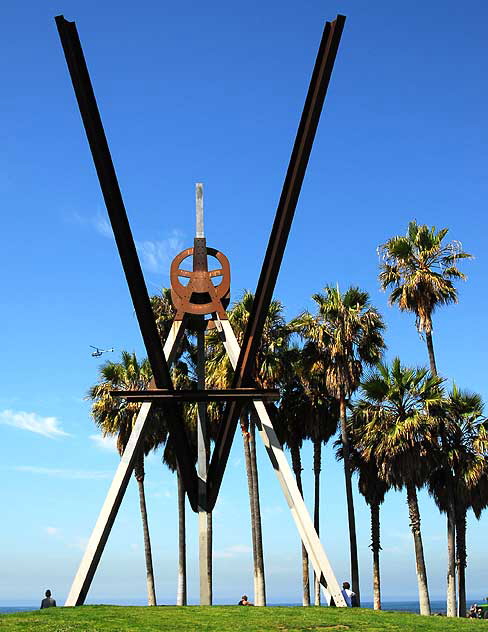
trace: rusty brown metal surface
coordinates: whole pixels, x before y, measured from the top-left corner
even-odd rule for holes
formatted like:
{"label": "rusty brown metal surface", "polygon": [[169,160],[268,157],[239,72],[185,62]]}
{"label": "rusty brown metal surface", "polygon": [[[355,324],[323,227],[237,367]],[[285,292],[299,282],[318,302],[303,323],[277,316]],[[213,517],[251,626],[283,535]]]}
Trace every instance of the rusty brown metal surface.
{"label": "rusty brown metal surface", "polygon": [[[346,17],[339,14],[332,23],[327,22],[325,26],[303,111],[283,187],[256,291],[252,309],[246,330],[233,381],[233,388],[248,386],[252,383],[252,373],[265,321],[271,301],[308,162],[336,56]],[[229,455],[237,425],[240,408],[240,403],[235,401],[229,404],[225,420],[221,427],[214,450],[208,474],[210,508],[216,501]]]}
{"label": "rusty brown metal surface", "polygon": [[170,399],[177,402],[216,401],[249,400],[247,399],[273,401],[278,400],[280,395],[278,390],[272,389],[244,388],[237,389],[218,389],[194,390],[181,389],[173,391],[165,389],[131,390],[116,390],[110,391],[110,395],[114,397],[121,397],[128,400],[141,402],[148,401],[166,400]]}
{"label": "rusty brown metal surface", "polygon": [[[205,238],[195,238],[193,248],[188,248],[177,255],[172,262],[170,270],[171,294],[173,304],[177,312],[174,320],[181,320],[185,314],[198,315],[202,316],[207,314],[216,313],[222,318],[227,318],[225,310],[228,305],[230,296],[230,266],[227,257],[221,252],[213,248],[207,247]],[[220,264],[221,268],[208,271],[208,255],[216,258]],[[193,270],[188,270],[181,268],[183,261],[189,257],[193,257]],[[221,277],[219,285],[214,285],[211,279]],[[189,278],[187,286],[181,283],[180,278]]]}
{"label": "rusty brown metal surface", "polygon": [[[76,27],[75,23],[65,20],[63,16],[56,16],[56,22],[83,122],[98,176],[125,275],[157,387],[172,389],[172,382],[157,329],[148,294],[115,171]],[[197,508],[197,480],[191,446],[188,440],[177,408],[172,402],[168,402],[167,411],[167,419],[175,449],[179,468],[189,500],[193,508]]]}

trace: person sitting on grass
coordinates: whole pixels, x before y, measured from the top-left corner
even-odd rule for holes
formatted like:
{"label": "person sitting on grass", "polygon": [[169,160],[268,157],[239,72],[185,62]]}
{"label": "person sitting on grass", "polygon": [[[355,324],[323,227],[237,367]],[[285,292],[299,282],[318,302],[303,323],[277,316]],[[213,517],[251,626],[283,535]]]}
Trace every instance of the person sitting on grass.
{"label": "person sitting on grass", "polygon": [[42,609],[52,607],[56,607],[56,601],[52,598],[51,597],[51,592],[48,588],[45,593],[45,598],[42,600],[40,608]]}
{"label": "person sitting on grass", "polygon": [[348,607],[358,607],[358,602],[357,597],[355,592],[350,589],[350,583],[346,581],[343,583],[342,594],[346,603]]}
{"label": "person sitting on grass", "polygon": [[241,598],[241,599],[238,604],[240,606],[253,606],[253,604],[252,603],[248,601],[248,597],[247,595],[243,595]]}

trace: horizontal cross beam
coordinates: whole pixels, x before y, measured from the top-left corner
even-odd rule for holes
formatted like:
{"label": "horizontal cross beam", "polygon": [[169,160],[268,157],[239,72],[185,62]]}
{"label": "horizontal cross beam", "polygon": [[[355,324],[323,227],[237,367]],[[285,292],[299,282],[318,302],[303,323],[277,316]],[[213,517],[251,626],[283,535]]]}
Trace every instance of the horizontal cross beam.
{"label": "horizontal cross beam", "polygon": [[136,402],[155,402],[159,400],[171,400],[179,403],[201,401],[230,401],[250,399],[255,400],[275,401],[279,399],[280,395],[278,390],[268,389],[240,388],[236,389],[210,389],[197,391],[184,389],[172,391],[165,389],[135,390],[116,390],[110,391],[110,395],[114,397],[119,397]]}

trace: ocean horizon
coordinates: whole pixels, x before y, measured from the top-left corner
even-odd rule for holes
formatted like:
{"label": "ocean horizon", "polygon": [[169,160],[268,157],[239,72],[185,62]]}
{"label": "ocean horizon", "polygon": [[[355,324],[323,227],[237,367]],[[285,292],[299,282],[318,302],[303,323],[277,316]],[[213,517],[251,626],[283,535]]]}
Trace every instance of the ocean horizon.
{"label": "ocean horizon", "polygon": [[[382,601],[382,610],[389,611],[419,613],[419,604],[418,600],[406,600],[388,600]],[[4,606],[0,605],[0,614],[31,611],[39,609],[40,601],[39,604],[13,605]],[[128,606],[130,605],[143,606],[147,605],[141,600],[108,600],[103,600],[97,601],[96,604]],[[433,614],[446,614],[446,600],[431,600],[431,610]],[[270,602],[267,606],[274,607],[302,607],[302,603],[285,603],[276,603]],[[368,608],[373,608],[373,601],[364,601],[361,607]],[[236,605],[231,602],[227,601],[221,601],[213,605]],[[477,601],[476,599],[468,600],[468,609],[470,604]],[[160,605],[175,605],[168,603],[161,603]],[[95,602],[86,604],[95,606]],[[196,603],[189,603],[189,605],[199,605]],[[483,601],[478,598],[479,602]]]}

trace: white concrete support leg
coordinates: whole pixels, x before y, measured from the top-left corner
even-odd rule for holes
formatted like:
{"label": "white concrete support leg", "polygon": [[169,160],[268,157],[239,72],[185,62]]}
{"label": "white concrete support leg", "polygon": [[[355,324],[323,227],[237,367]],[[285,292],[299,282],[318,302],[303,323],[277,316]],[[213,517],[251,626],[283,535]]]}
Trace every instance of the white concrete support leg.
{"label": "white concrete support leg", "polygon": [[[90,586],[128,485],[136,457],[144,436],[144,432],[151,408],[151,403],[143,403],[139,412],[126,448],[117,469],[80,564],[72,584],[65,606],[83,605]],[[168,364],[172,363],[181,334],[181,321],[177,321],[173,324],[164,346],[164,352]]]}
{"label": "white concrete support leg", "polygon": [[[257,400],[253,402],[260,421],[259,432],[283,491],[303,543],[306,549],[315,572],[320,579],[325,594],[328,600],[332,596],[336,605],[340,607],[347,607],[339,585],[314,527],[312,520],[297,486],[296,481],[273,427],[264,403]],[[240,350],[238,342],[228,320],[219,320],[215,322],[221,334],[224,345],[232,365],[235,369]]]}

